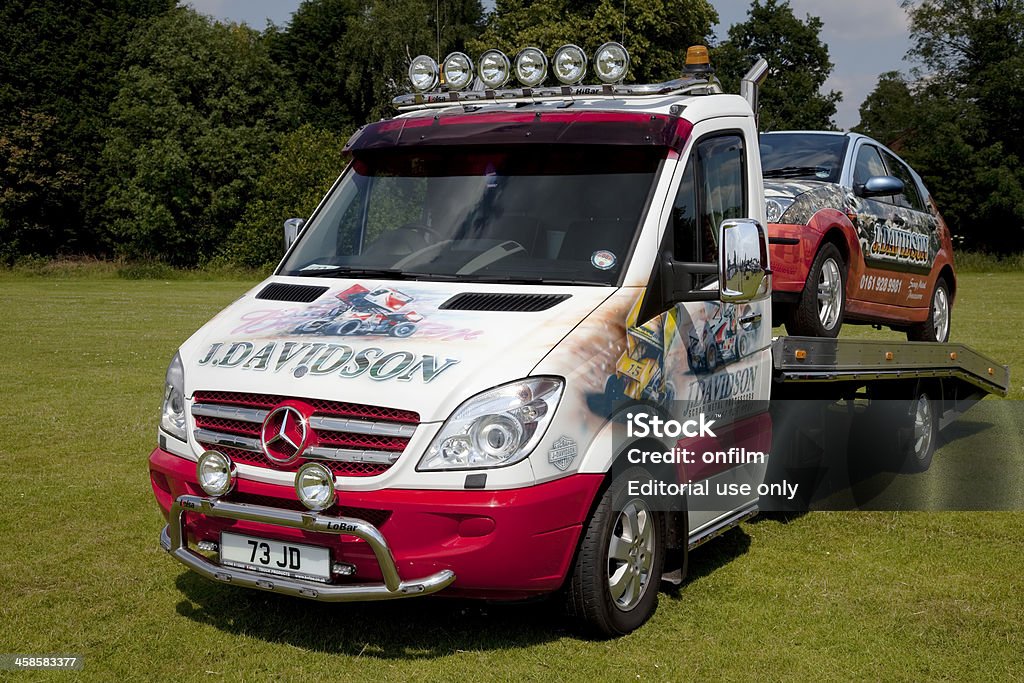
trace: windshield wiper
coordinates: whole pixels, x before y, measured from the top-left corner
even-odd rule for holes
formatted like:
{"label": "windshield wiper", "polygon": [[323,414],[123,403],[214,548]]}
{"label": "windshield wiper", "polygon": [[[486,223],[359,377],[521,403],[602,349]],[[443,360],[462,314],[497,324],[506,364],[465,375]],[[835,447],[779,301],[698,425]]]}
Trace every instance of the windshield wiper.
{"label": "windshield wiper", "polygon": [[474,274],[464,278],[464,281],[487,282],[495,282],[511,284],[535,284],[556,285],[579,286],[610,286],[604,283],[589,281],[566,279],[551,278],[536,276],[490,276]]}
{"label": "windshield wiper", "polygon": [[819,166],[789,166],[785,167],[772,169],[763,172],[763,177],[768,178],[782,178],[797,177],[809,175],[816,175],[819,173],[830,173],[830,168]]}
{"label": "windshield wiper", "polygon": [[341,276],[364,277],[380,277],[399,280],[458,280],[456,276],[452,275],[433,273],[422,273],[390,268],[354,268],[346,266],[338,266],[338,267],[315,269],[307,271],[300,271],[288,273],[293,276],[312,277],[334,277]]}

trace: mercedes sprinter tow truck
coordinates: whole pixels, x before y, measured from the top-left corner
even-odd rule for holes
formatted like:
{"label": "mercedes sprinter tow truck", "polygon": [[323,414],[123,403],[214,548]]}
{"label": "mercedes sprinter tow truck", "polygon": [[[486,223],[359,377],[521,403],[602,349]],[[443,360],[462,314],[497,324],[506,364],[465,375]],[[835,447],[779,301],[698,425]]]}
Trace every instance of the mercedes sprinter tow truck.
{"label": "mercedes sprinter tow truck", "polygon": [[[694,445],[688,437],[630,440],[620,427],[639,409],[689,419],[701,413],[735,453],[771,451],[771,402],[781,397],[898,398],[909,407],[900,442],[916,463],[931,457],[937,425],[987,393],[1006,393],[1009,370],[961,345],[771,337],[771,275],[755,113],[764,60],[745,76],[742,95],[724,94],[701,47],[690,49],[681,78],[658,84],[625,84],[630,58],[620,43],[606,43],[592,59],[595,85],[584,85],[590,59],[578,46],[566,45],[549,62],[559,85],[548,85],[548,56],[532,47],[512,59],[494,49],[480,56],[478,70],[466,54],[415,58],[409,70],[415,92],[396,98],[398,116],[362,127],[346,145],[352,160],[307,222],[286,223],[287,253],[274,274],[229,306],[184,342],[168,368],[157,446],[149,458],[152,489],[167,521],[159,542],[174,559],[215,582],[332,603],[446,595],[509,601],[559,593],[570,612],[596,633],[615,636],[635,630],[653,614],[662,577],[681,579],[689,550],[756,513],[764,462],[680,462],[667,474],[617,464],[630,449],[667,450]],[[683,495],[666,507],[631,491],[630,482],[658,475],[695,485],[720,484],[740,494],[716,510]],[[378,304],[373,324],[361,318],[352,293]],[[380,322],[414,307],[415,319]]]}

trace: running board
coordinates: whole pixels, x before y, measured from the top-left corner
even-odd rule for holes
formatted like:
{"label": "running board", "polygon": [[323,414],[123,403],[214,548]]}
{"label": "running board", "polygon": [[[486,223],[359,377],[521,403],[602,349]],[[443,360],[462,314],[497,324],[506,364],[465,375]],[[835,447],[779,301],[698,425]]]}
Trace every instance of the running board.
{"label": "running board", "polygon": [[697,532],[690,537],[688,548],[692,550],[697,547],[731,529],[737,526],[742,522],[757,515],[759,511],[757,503],[752,503],[747,506],[742,508],[725,519]]}

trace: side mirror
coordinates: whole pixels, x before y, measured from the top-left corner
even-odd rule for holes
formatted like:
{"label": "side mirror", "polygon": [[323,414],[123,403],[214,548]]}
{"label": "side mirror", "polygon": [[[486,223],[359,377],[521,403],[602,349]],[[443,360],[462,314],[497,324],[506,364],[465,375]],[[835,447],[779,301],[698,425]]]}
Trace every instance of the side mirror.
{"label": "side mirror", "polygon": [[872,176],[865,183],[856,185],[854,189],[857,195],[866,198],[881,196],[890,196],[900,194],[904,191],[904,182],[898,178],[891,176]]}
{"label": "side mirror", "polygon": [[305,224],[305,219],[301,218],[291,218],[284,221],[284,246],[286,252],[297,239],[301,232]]}
{"label": "side mirror", "polygon": [[771,291],[771,284],[768,257],[767,236],[764,228],[758,221],[751,219],[729,219],[721,224],[719,242],[719,297],[721,301],[728,303],[748,302],[769,295]]}

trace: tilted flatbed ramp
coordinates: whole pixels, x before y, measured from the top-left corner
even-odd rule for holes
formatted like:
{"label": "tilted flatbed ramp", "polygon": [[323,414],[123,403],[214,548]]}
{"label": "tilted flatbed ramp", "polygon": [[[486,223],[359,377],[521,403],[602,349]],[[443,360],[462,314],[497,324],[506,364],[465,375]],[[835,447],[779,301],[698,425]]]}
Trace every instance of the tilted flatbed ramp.
{"label": "tilted flatbed ramp", "polygon": [[872,340],[841,339],[783,336],[774,339],[772,350],[775,382],[783,384],[814,382],[833,383],[865,383],[883,380],[960,379],[981,392],[1006,396],[1009,388],[1009,368],[962,344]]}

